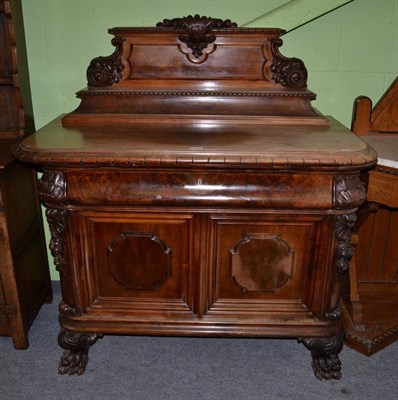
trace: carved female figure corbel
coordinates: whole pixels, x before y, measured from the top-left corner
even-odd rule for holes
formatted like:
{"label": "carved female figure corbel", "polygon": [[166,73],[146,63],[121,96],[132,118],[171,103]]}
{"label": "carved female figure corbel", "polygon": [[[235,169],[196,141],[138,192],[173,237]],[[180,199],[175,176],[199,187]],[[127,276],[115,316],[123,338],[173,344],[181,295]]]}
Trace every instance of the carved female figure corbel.
{"label": "carved female figure corbel", "polygon": [[[336,273],[335,280],[331,289],[331,299],[328,310],[325,315],[325,319],[332,321],[339,321],[342,317],[342,311],[339,305],[340,299],[340,282],[342,274],[348,270],[349,266],[349,262],[353,255],[354,250],[351,241],[351,236],[357,218],[356,209],[366,201],[366,190],[358,174],[354,176],[338,176],[335,180],[335,186],[334,201],[336,210],[347,210],[347,212],[339,214],[335,216],[335,229],[336,251],[335,259]],[[344,335],[342,331],[336,335],[324,338],[302,338],[298,341],[302,343],[310,350],[313,361],[312,365],[315,375],[320,380],[324,379],[328,380],[341,378],[341,364],[338,355],[342,351],[344,340]]]}
{"label": "carved female figure corbel", "polygon": [[[56,268],[62,276],[63,283],[69,278],[67,256],[65,250],[65,236],[67,225],[67,212],[63,207],[66,201],[66,181],[64,172],[46,170],[38,182],[38,193],[39,197],[46,207],[46,215],[51,235],[49,247],[54,260]],[[63,354],[60,361],[58,371],[61,374],[82,374],[86,367],[88,360],[88,355],[89,347],[96,342],[101,335],[93,333],[79,333],[61,329],[58,338],[58,343],[64,350]],[[74,295],[69,293],[63,293],[63,299],[59,306],[59,311],[61,315],[78,315],[82,312],[77,308],[67,303],[74,303],[69,297]]]}

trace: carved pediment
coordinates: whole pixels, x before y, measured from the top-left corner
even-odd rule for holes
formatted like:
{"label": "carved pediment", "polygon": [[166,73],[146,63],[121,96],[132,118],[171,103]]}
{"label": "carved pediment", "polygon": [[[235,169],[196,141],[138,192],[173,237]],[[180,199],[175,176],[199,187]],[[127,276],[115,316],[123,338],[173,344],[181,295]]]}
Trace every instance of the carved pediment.
{"label": "carved pediment", "polygon": [[187,17],[170,19],[164,19],[163,22],[159,22],[156,26],[160,28],[172,28],[185,31],[186,33],[181,34],[178,36],[179,40],[185,44],[192,51],[189,53],[184,51],[184,47],[180,47],[182,51],[187,54],[187,58],[191,61],[195,62],[204,61],[207,57],[207,55],[215,49],[214,45],[208,46],[216,41],[216,36],[211,32],[215,29],[230,28],[236,28],[237,24],[229,19],[225,20],[203,16],[196,14],[195,16],[189,15]]}

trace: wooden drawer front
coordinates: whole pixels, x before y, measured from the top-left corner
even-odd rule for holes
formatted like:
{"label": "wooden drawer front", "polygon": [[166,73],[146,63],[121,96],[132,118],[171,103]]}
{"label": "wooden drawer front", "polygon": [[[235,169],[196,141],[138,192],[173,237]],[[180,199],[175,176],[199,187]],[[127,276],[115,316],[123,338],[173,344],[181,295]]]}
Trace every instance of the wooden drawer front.
{"label": "wooden drawer front", "polygon": [[[121,309],[135,313],[142,313],[166,311],[187,312],[192,316],[192,289],[189,284],[192,280],[192,257],[191,246],[193,223],[192,215],[154,214],[140,214],[113,212],[82,212],[77,216],[72,216],[74,226],[77,222],[80,226],[80,238],[83,242],[82,260],[86,270],[90,302],[91,312],[103,310],[107,308],[114,310]],[[82,271],[77,264],[76,272]]]}
{"label": "wooden drawer front", "polygon": [[[209,264],[209,298],[211,299],[208,313],[234,312],[248,314],[265,312],[308,311],[308,306],[311,302],[310,297],[319,296],[318,303],[323,303],[327,295],[327,288],[323,284],[315,289],[319,282],[323,282],[328,269],[328,258],[329,244],[324,239],[321,245],[321,227],[326,219],[319,216],[287,216],[240,216],[211,217],[212,240]],[[322,253],[324,259],[315,259],[314,254],[319,258]]]}
{"label": "wooden drawer front", "polygon": [[151,206],[175,206],[236,207],[301,208],[309,208],[316,209],[333,207],[332,195],[333,175],[290,174],[276,173],[246,173],[193,171],[183,172],[153,172],[137,170],[133,172],[129,171],[92,171],[88,172],[76,171],[68,172],[67,183],[67,195],[69,204],[112,205]]}

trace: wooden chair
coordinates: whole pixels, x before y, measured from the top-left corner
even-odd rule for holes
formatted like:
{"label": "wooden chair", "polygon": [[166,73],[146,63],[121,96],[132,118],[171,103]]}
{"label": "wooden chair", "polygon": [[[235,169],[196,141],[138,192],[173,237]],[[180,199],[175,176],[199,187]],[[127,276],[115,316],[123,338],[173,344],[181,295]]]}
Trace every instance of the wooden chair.
{"label": "wooden chair", "polygon": [[378,165],[364,177],[368,188],[367,202],[361,207],[352,241],[356,248],[355,254],[350,264],[350,274],[342,296],[343,301],[347,344],[360,352],[370,356],[398,339],[398,181],[398,77],[372,110],[372,101],[366,97],[357,98],[354,107],[352,130],[375,149],[378,153]]}

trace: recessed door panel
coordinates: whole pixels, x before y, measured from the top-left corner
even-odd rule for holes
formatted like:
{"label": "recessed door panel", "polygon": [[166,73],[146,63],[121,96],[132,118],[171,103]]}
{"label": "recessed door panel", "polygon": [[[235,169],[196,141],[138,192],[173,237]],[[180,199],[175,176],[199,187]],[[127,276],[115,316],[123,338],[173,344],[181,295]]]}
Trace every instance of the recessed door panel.
{"label": "recessed door panel", "polygon": [[108,274],[119,284],[127,290],[155,290],[161,287],[171,276],[171,257],[172,249],[161,239],[153,232],[123,231],[116,237],[112,241],[107,247],[107,254]]}
{"label": "recessed door panel", "polygon": [[292,276],[295,258],[295,250],[290,247],[291,246],[276,233],[246,233],[233,248],[229,249],[230,254],[230,279],[239,287],[242,292],[273,292],[285,285]]}
{"label": "recessed door panel", "polygon": [[329,242],[325,241],[323,246],[317,244],[321,237],[323,217],[313,215],[303,216],[231,215],[212,216],[210,220],[211,242],[208,262],[209,278],[209,311],[223,312],[278,311],[290,306],[305,310],[305,301],[314,286],[309,281],[313,277],[317,279],[327,273],[328,258],[319,263],[319,257],[329,251]]}
{"label": "recessed door panel", "polygon": [[96,307],[100,305],[114,309],[118,308],[155,310],[164,308],[187,310],[192,308],[192,290],[190,286],[192,270],[192,251],[190,247],[193,225],[193,215],[152,213],[88,212],[82,211],[75,223],[79,220],[81,235],[85,242],[82,257],[89,289],[91,293],[91,307]]}

